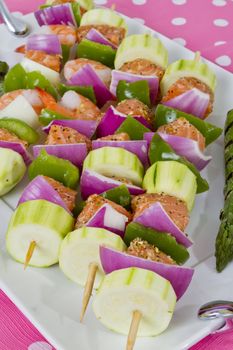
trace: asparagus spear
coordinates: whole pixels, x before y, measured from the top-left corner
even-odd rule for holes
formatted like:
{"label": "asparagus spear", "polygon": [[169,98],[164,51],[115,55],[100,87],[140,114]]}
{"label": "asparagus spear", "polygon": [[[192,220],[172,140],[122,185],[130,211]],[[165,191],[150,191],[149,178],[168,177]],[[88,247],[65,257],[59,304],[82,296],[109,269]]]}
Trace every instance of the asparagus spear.
{"label": "asparagus spear", "polygon": [[225,125],[225,177],[226,181],[224,189],[225,199],[224,208],[222,211],[220,216],[221,222],[218,234],[216,240],[215,250],[216,262],[216,268],[218,272],[221,272],[232,259],[233,261],[233,146],[232,148],[233,140],[233,110],[228,112],[228,113]]}

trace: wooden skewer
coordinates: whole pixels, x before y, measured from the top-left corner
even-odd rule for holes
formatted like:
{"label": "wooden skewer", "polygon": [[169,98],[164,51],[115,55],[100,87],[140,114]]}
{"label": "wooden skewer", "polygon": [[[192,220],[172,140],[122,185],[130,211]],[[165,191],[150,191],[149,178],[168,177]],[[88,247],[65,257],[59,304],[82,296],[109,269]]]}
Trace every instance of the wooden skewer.
{"label": "wooden skewer", "polygon": [[194,60],[195,61],[197,62],[200,61],[201,55],[200,51],[198,51],[195,53]]}
{"label": "wooden skewer", "polygon": [[28,249],[25,260],[24,267],[24,271],[28,266],[32,257],[34,251],[36,247],[36,243],[35,241],[31,241],[31,242]]}
{"label": "wooden skewer", "polygon": [[129,332],[128,334],[126,350],[133,350],[133,349],[136,339],[139,325],[142,317],[142,313],[140,311],[136,310],[133,313],[132,319]]}
{"label": "wooden skewer", "polygon": [[116,9],[116,4],[114,2],[111,6],[111,10],[115,11]]}
{"label": "wooden skewer", "polygon": [[97,264],[93,262],[94,263],[90,263],[89,268],[87,280],[85,285],[82,303],[82,308],[80,316],[80,322],[82,322],[92,293],[94,283],[96,274],[98,269],[98,265]]}

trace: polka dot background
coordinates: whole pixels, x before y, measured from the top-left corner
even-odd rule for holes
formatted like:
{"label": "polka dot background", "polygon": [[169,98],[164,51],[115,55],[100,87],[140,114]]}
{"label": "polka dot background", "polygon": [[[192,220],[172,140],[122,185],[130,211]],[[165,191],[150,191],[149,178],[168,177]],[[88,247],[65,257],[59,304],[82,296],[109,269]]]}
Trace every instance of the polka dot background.
{"label": "polka dot background", "polygon": [[[233,73],[233,0],[114,0],[95,0],[96,4],[108,6],[115,4],[118,11],[130,16],[169,37],[181,45],[188,47],[194,51],[199,50],[203,56],[209,59]],[[0,350],[55,350],[6,296],[3,292],[0,291]],[[41,4],[45,2],[42,0],[5,0],[11,11],[17,12],[17,16],[34,11]],[[221,343],[216,348],[213,342],[210,343],[210,338],[214,341],[214,335],[196,345],[192,350],[211,350],[216,349],[220,350],[232,348],[233,336],[233,331],[230,332],[231,339],[227,338],[221,339]],[[231,344],[230,347],[225,344]]]}

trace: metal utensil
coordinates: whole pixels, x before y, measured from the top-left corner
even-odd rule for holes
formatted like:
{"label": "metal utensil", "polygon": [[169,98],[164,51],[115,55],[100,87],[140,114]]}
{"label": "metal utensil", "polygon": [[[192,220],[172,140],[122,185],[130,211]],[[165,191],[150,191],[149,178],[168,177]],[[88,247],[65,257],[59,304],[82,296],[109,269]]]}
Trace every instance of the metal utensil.
{"label": "metal utensil", "polygon": [[207,320],[211,320],[217,318],[233,318],[233,302],[230,301],[216,300],[202,305],[198,312],[198,316],[200,319]]}
{"label": "metal utensil", "polygon": [[7,7],[4,1],[2,0],[0,0],[0,12],[5,23],[9,31],[13,34],[17,36],[24,36],[28,35],[29,31],[29,29],[25,22],[19,19],[14,17],[10,12]]}

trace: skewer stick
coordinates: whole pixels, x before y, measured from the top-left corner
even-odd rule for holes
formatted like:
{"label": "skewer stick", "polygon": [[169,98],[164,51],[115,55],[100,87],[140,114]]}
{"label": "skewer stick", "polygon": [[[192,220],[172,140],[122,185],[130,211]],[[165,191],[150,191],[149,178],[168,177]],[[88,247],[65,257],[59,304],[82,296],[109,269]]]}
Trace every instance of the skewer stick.
{"label": "skewer stick", "polygon": [[134,311],[133,312],[132,320],[131,322],[130,329],[128,334],[126,350],[133,350],[133,349],[136,339],[139,325],[142,317],[142,313],[140,311],[136,310]]}
{"label": "skewer stick", "polygon": [[195,53],[194,60],[195,61],[197,62],[200,61],[201,55],[200,51],[198,51]]}
{"label": "skewer stick", "polygon": [[116,10],[116,4],[114,2],[111,6],[111,10],[114,11]]}
{"label": "skewer stick", "polygon": [[96,274],[98,269],[98,265],[97,264],[93,262],[94,263],[90,263],[89,268],[87,280],[85,286],[82,303],[82,308],[80,316],[80,322],[82,322],[92,293],[94,283]]}
{"label": "skewer stick", "polygon": [[24,271],[28,266],[29,264],[34,251],[36,247],[36,243],[35,241],[31,241],[26,255],[24,266]]}

